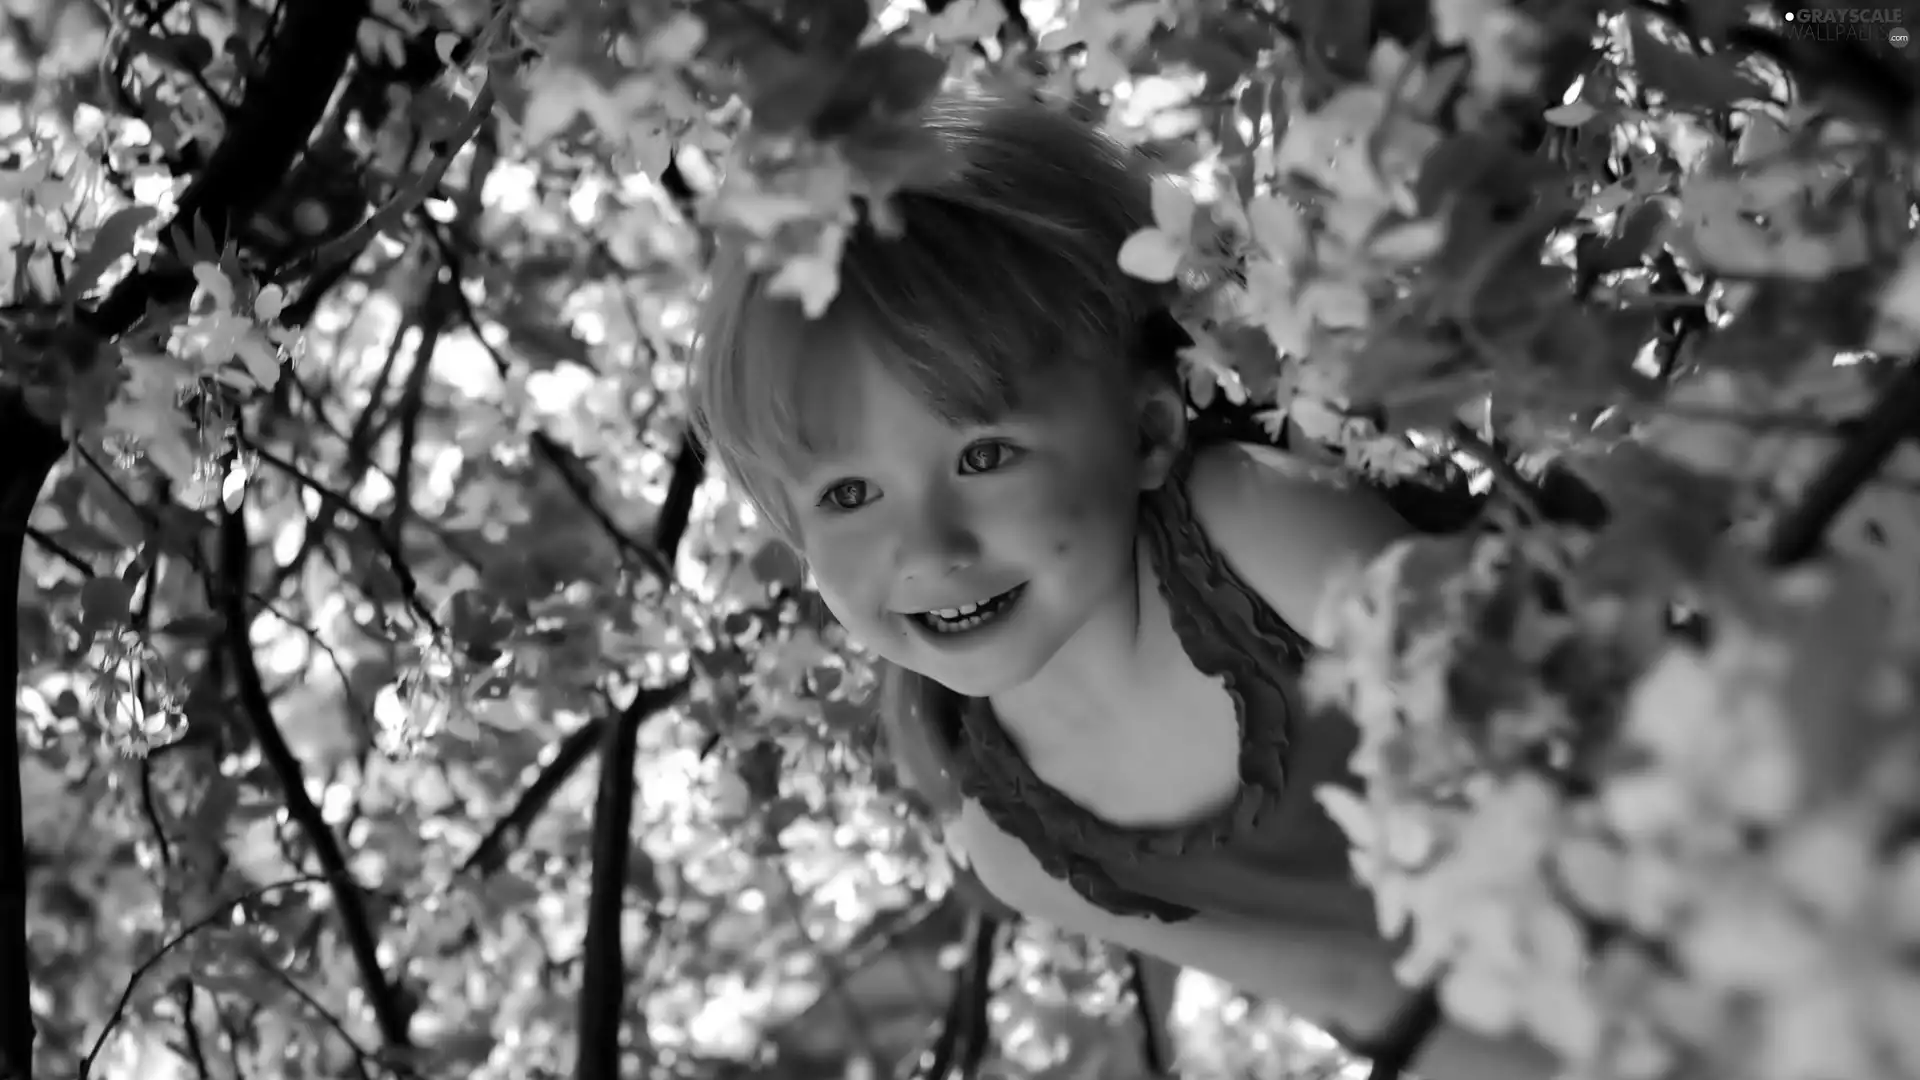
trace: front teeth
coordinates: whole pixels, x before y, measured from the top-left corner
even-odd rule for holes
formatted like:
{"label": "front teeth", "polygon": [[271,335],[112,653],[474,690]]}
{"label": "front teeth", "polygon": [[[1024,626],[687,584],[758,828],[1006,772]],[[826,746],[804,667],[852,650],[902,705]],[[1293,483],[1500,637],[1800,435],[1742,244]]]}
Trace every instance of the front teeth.
{"label": "front teeth", "polygon": [[997,616],[1005,605],[1018,592],[1017,588],[983,601],[964,604],[957,607],[929,610],[920,616],[923,625],[938,633],[959,633],[983,625]]}

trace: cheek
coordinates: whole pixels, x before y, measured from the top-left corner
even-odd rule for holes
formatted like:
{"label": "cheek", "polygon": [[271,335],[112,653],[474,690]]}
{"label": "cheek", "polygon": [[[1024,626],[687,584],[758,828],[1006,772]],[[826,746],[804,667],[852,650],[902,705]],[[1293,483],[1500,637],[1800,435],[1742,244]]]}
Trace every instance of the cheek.
{"label": "cheek", "polygon": [[864,626],[872,617],[874,591],[879,586],[873,571],[875,563],[870,551],[852,536],[809,537],[805,546],[805,557],[816,588],[837,619],[850,626]]}
{"label": "cheek", "polygon": [[1083,492],[1062,499],[1052,517],[1047,537],[1047,548],[1054,557],[1062,559],[1078,559],[1095,557],[1107,547],[1121,548],[1130,546],[1137,504],[1125,491],[1119,497],[1108,499],[1088,497],[1094,493]]}
{"label": "cheek", "polygon": [[1061,506],[1052,531],[1051,543],[1053,554],[1062,557],[1069,557],[1085,546],[1085,535],[1091,522],[1096,516],[1091,511],[1090,505],[1084,498],[1074,497],[1064,502]]}
{"label": "cheek", "polygon": [[846,597],[859,591],[859,576],[854,572],[845,548],[827,548],[823,550],[808,550],[807,563],[819,592],[828,599],[830,604],[838,605]]}

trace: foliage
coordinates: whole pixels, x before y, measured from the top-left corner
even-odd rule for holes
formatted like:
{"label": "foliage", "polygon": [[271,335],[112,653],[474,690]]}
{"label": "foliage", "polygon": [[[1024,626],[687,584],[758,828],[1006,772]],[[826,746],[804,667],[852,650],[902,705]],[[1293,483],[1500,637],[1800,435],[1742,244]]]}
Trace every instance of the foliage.
{"label": "foliage", "polygon": [[[1412,929],[1403,974],[1473,1027],[1529,1030],[1586,1074],[1635,1078],[1730,1071],[1799,1080],[1920,1076],[1920,1045],[1898,1020],[1920,1012],[1920,732],[1915,728],[1920,452],[1906,439],[1919,412],[1920,255],[1912,240],[1916,67],[1886,31],[1920,23],[1920,6],[1756,8],[1714,1],[1098,0],[867,5],[859,0],[292,0],[271,4],[56,0],[8,6],[0,52],[0,384],[5,572],[24,574],[17,637],[0,643],[20,690],[22,797],[0,787],[1,896],[28,906],[0,929],[0,1031],[40,1031],[0,1045],[0,1062],[44,1076],[182,1068],[182,1075],[623,1075],[761,1070],[783,1020],[832,995],[949,890],[948,871],[871,742],[865,666],[690,437],[680,393],[691,313],[717,233],[749,238],[784,292],[824,307],[847,229],[936,164],[912,114],[948,75],[1050,90],[1163,164],[1153,224],[1120,253],[1129,273],[1181,283],[1190,389],[1321,442],[1378,483],[1418,484],[1432,461],[1456,461],[1493,490],[1485,532],[1403,544],[1333,596],[1310,689],[1362,725],[1365,794],[1326,791],[1391,930]],[[971,920],[986,961],[960,962],[933,1055],[964,1070],[1047,1067],[1045,1020],[1125,1000],[1099,956],[1067,961],[1064,999],[1039,974],[1073,955],[1040,931]],[[1550,461],[1606,495],[1607,519],[1570,525],[1543,513],[1531,478]],[[1191,1063],[1199,1076],[1274,1066],[1249,1020],[1242,1047]],[[1296,1041],[1288,1068],[1327,1068]],[[912,1048],[867,1046],[870,1069]]]}

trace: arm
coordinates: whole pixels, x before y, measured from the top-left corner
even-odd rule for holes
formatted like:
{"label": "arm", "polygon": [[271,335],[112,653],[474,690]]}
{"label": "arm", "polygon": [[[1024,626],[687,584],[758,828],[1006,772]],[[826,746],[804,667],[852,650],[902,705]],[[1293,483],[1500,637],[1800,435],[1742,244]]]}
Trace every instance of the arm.
{"label": "arm", "polygon": [[[1363,1036],[1381,1029],[1410,992],[1392,976],[1392,946],[1373,935],[1319,930],[1299,932],[1201,915],[1175,924],[1111,913],[1088,903],[1064,883],[1049,876],[1023,844],[994,826],[977,803],[968,801],[947,835],[989,890],[1024,915],[1213,975],[1247,992],[1272,997],[1321,1027],[1338,1027]],[[1414,1068],[1439,1080],[1549,1080],[1557,1071],[1553,1057],[1530,1043],[1481,1037],[1448,1025],[1430,1043]]]}

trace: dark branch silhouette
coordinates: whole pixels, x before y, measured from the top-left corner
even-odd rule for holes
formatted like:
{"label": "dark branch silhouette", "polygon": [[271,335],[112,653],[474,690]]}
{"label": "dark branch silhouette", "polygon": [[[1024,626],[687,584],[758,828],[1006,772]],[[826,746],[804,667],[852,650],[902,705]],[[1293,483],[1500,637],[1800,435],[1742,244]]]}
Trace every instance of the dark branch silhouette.
{"label": "dark branch silhouette", "polygon": [[[367,0],[292,0],[269,48],[265,72],[249,89],[219,147],[179,200],[176,213],[163,235],[200,221],[221,242],[271,196],[305,146],[351,56]],[[31,1076],[35,1030],[31,1009],[29,960],[25,940],[26,887],[18,737],[0,740],[0,1078],[26,1080]],[[18,389],[0,389],[0,522],[0,581],[19,582],[27,523],[42,484],[64,450],[62,433],[32,412]],[[123,280],[97,308],[78,316],[86,331],[55,336],[60,341],[106,340],[128,331],[152,305],[177,302],[191,293],[193,279],[187,266],[160,262]],[[0,675],[10,699],[18,694],[18,601],[0,624]],[[76,365],[82,358],[52,358]]]}
{"label": "dark branch silhouette", "polygon": [[409,1048],[411,1009],[384,972],[378,955],[378,933],[361,889],[353,877],[337,836],[307,792],[303,768],[281,732],[255,658],[250,632],[253,620],[247,606],[247,571],[252,548],[242,512],[224,514],[220,534],[222,583],[209,586],[224,617],[228,658],[233,667],[240,711],[251,728],[263,760],[279,782],[290,819],[300,827],[330,883],[346,943],[364,982],[364,990],[386,1047],[393,1049]]}
{"label": "dark branch silhouette", "polygon": [[[179,198],[175,215],[161,231],[164,237],[177,228],[190,231],[201,222],[220,246],[283,184],[327,106],[353,52],[360,23],[367,13],[367,0],[292,0],[270,49],[264,77],[248,91],[231,128],[202,171]],[[157,263],[151,270],[128,277],[85,321],[96,334],[111,338],[127,331],[154,305],[176,303],[190,295],[194,285],[190,268],[177,262]]]}
{"label": "dark branch silhouette", "polygon": [[[622,1074],[620,1033],[627,979],[622,928],[630,856],[637,742],[640,723],[678,698],[686,685],[682,682],[666,688],[637,690],[629,706],[600,732],[600,784],[595,807],[592,841],[593,863],[585,936],[576,1073],[580,1080],[617,1080]],[[689,525],[692,496],[705,475],[705,457],[691,434],[682,444],[655,529],[654,548],[658,564],[671,568]]]}
{"label": "dark branch silhouette", "polygon": [[988,1012],[992,997],[990,980],[992,965],[998,949],[1002,919],[977,910],[970,915],[967,958],[955,969],[953,988],[936,1037],[923,1069],[915,1073],[916,1080],[974,1080],[992,1040]]}
{"label": "dark branch silhouette", "polygon": [[599,747],[607,719],[596,717],[564,736],[554,756],[521,793],[511,809],[493,825],[461,866],[461,873],[484,877],[497,871],[557,793]]}
{"label": "dark branch silhouette", "polygon": [[1818,552],[1825,532],[1855,494],[1878,473],[1904,438],[1920,435],[1920,361],[1909,362],[1885,388],[1836,453],[1803,492],[1799,504],[1778,521],[1768,547],[1768,557],[1776,566],[1791,566]]}
{"label": "dark branch silhouette", "polygon": [[[0,1078],[26,1080],[30,1075],[35,1029],[31,1004],[31,969],[27,946],[27,863],[18,733],[12,730],[0,742]],[[0,674],[10,701],[17,700],[19,680],[19,625],[17,587],[21,575],[28,520],[42,484],[64,447],[57,433],[33,420],[18,394],[0,395],[0,460],[11,465],[0,484],[0,576],[11,592],[8,615],[0,619]]]}

